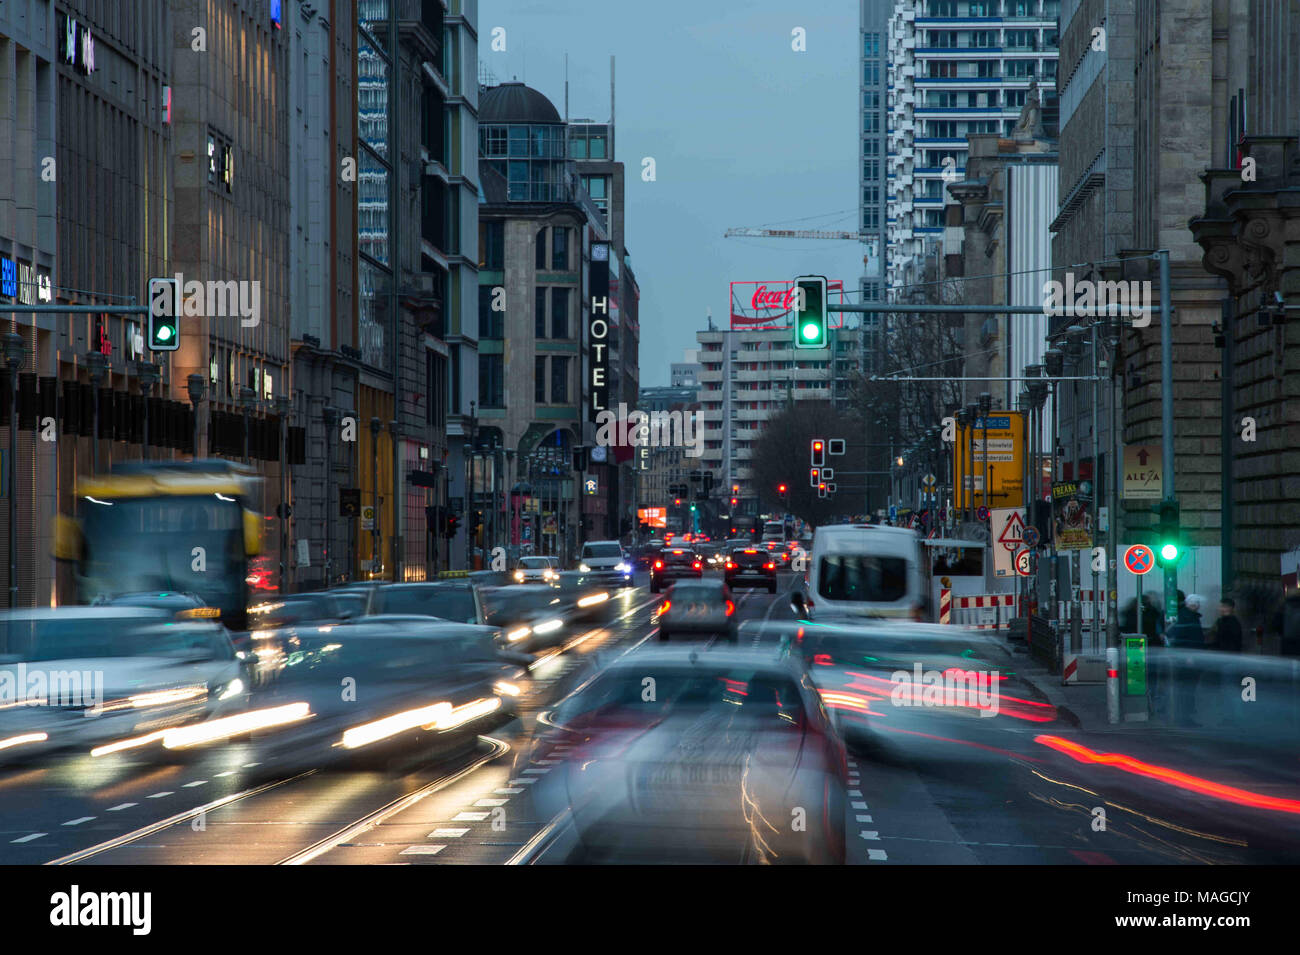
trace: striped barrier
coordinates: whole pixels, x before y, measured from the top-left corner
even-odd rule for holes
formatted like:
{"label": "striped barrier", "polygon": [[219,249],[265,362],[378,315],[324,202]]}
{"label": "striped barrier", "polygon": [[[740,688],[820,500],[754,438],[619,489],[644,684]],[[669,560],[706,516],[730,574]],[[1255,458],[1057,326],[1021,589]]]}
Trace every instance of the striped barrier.
{"label": "striped barrier", "polygon": [[[1080,605],[1080,619],[1083,624],[1089,624],[1093,617],[1093,609],[1094,603],[1098,605],[1099,618],[1104,624],[1107,620],[1107,604],[1105,591],[1081,590],[1079,595]],[[1071,620],[1070,612],[1071,600],[1067,599],[1058,601],[1060,620]]]}
{"label": "striped barrier", "polygon": [[954,598],[953,618],[951,623],[977,629],[1009,629],[1011,620],[1017,615],[1017,594],[984,594],[980,595],[961,596]]}
{"label": "striped barrier", "polygon": [[947,625],[951,623],[951,617],[952,603],[951,590],[947,588],[940,589],[939,612],[939,624]]}

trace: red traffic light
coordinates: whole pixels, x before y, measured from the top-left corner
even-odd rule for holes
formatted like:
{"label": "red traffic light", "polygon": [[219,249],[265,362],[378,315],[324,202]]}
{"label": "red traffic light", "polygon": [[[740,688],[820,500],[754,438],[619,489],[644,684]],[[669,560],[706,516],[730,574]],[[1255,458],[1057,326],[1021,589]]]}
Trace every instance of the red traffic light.
{"label": "red traffic light", "polygon": [[732,498],[731,499],[731,505],[733,508],[738,506],[738,499],[734,497]]}
{"label": "red traffic light", "polygon": [[781,483],[778,487],[778,492],[784,495],[787,491],[787,485]]}

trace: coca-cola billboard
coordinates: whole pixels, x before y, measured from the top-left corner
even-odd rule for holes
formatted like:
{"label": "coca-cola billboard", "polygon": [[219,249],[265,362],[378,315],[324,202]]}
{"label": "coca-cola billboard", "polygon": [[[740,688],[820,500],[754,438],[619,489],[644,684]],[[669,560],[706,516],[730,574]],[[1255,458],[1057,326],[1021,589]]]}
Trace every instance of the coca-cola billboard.
{"label": "coca-cola billboard", "polygon": [[[731,300],[730,319],[731,328],[757,329],[770,328],[790,328],[793,322],[792,309],[795,291],[794,278],[783,280],[757,281],[734,281],[730,283]],[[843,280],[830,280],[828,284],[828,304],[834,305],[843,303]],[[831,311],[831,327],[841,327],[843,313]]]}

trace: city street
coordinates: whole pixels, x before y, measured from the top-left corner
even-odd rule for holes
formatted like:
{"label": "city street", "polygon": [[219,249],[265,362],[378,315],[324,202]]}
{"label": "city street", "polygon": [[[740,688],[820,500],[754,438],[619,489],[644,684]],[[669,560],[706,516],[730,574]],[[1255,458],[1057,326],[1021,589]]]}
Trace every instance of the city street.
{"label": "city street", "polygon": [[[536,717],[572,686],[588,664],[640,653],[657,644],[654,611],[661,601],[642,585],[619,594],[607,625],[577,629],[558,648],[538,655],[521,687],[521,717],[434,761],[409,753],[411,766],[347,770],[331,767],[283,770],[260,757],[258,744],[233,742],[184,760],[143,760],[124,753],[95,758],[82,754],[56,755],[7,768],[0,780],[0,863],[113,865],[222,864],[552,864],[583,860],[582,849],[567,818],[540,811],[532,793],[546,775],[563,769],[564,758],[534,759],[530,755]],[[1130,774],[1084,767],[1034,740],[1043,734],[1099,750],[1124,749],[1134,756],[1266,794],[1295,784],[1295,773],[1237,745],[1183,734],[1149,738],[1080,731],[1073,714],[1046,707],[1042,723],[1003,718],[954,720],[935,732],[891,728],[885,712],[881,748],[850,754],[847,862],[862,865],[1101,864],[1294,861],[1300,840],[1295,804],[1284,811],[1248,809]],[[786,593],[792,579],[782,574],[782,593],[744,592],[736,599],[744,642],[776,654],[776,628],[791,619]],[[1044,703],[1037,688],[1013,675],[1000,689],[1001,697]],[[671,846],[660,857],[642,850],[600,858],[616,862],[674,862]],[[1106,806],[1110,823],[1100,832],[1094,824],[1094,806]],[[1025,657],[1004,652],[1008,674]]]}

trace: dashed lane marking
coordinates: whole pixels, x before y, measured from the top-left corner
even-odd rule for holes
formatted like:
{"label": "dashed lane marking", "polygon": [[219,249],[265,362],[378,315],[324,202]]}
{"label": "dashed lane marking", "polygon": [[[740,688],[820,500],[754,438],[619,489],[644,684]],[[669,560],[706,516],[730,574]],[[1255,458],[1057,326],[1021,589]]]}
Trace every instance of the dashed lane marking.
{"label": "dashed lane marking", "polygon": [[490,814],[487,812],[479,812],[463,811],[453,817],[452,821],[457,822],[479,822],[488,818]]}
{"label": "dashed lane marking", "polygon": [[449,838],[461,838],[472,830],[468,828],[439,828],[428,834],[428,838],[446,839]]}
{"label": "dashed lane marking", "polygon": [[447,846],[440,844],[436,845],[412,845],[402,851],[400,855],[435,855],[441,852]]}
{"label": "dashed lane marking", "polygon": [[149,796],[146,798],[153,799],[163,798],[174,794],[173,791],[161,791],[163,792],[156,793]]}
{"label": "dashed lane marking", "polygon": [[184,788],[192,788],[203,785],[207,784],[208,780],[198,780],[188,783],[184,784]]}
{"label": "dashed lane marking", "polygon": [[115,806],[111,807],[106,811],[119,811],[136,806],[139,803],[133,802],[126,802]]}
{"label": "dashed lane marking", "polygon": [[62,826],[76,826],[88,821],[93,820],[96,816],[83,816],[63,823]]}
{"label": "dashed lane marking", "polygon": [[33,833],[10,841],[13,843],[26,843],[44,836],[48,834],[44,832],[39,832],[37,833]]}
{"label": "dashed lane marking", "polygon": [[868,859],[871,861],[887,861],[887,854],[884,850],[876,849],[868,849]]}
{"label": "dashed lane marking", "polygon": [[860,814],[855,816],[856,822],[863,823],[869,823],[874,821],[872,816],[867,814]]}
{"label": "dashed lane marking", "polygon": [[524,792],[524,789],[520,787],[508,787],[506,788],[499,788],[493,791],[494,793],[504,795],[512,795]]}
{"label": "dashed lane marking", "polygon": [[861,838],[868,840],[878,841],[880,838],[878,831],[867,830],[863,830],[859,833]]}
{"label": "dashed lane marking", "polygon": [[535,783],[539,780],[535,777],[530,777],[528,778],[519,778],[508,780],[513,785],[525,784],[530,785]]}
{"label": "dashed lane marking", "polygon": [[474,806],[479,807],[498,807],[508,804],[508,799],[485,798],[475,801]]}

